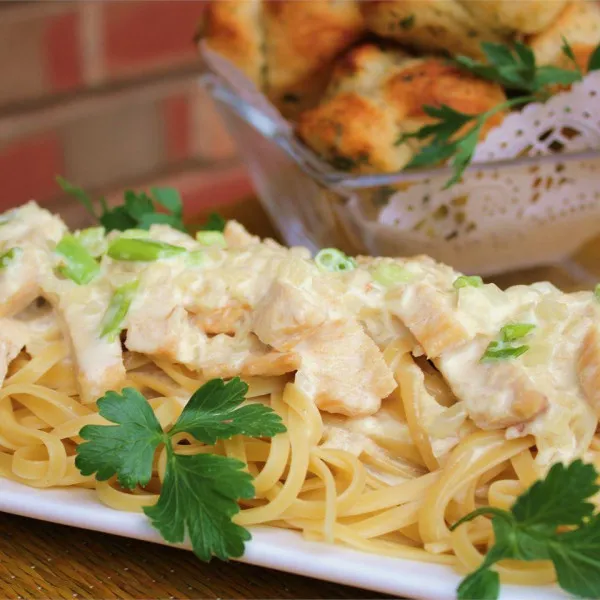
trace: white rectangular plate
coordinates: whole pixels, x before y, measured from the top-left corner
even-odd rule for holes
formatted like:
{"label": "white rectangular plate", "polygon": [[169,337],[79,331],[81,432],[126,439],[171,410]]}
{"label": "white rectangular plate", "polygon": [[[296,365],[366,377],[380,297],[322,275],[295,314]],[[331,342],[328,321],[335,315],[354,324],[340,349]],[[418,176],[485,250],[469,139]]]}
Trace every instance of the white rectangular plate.
{"label": "white rectangular plate", "polygon": [[[253,539],[247,546],[243,562],[399,596],[436,600],[455,598],[455,591],[460,579],[450,568],[438,565],[378,556],[361,552],[340,546],[305,541],[299,534],[274,528],[261,527],[252,529]],[[80,489],[63,489],[41,490],[28,487],[0,478],[0,511],[86,529],[158,543],[164,543],[143,514],[120,512],[109,508],[100,503],[91,491]],[[555,587],[531,588],[504,585],[501,598],[505,600],[533,600],[541,598],[548,600],[567,598]],[[183,548],[190,549],[189,544],[181,544]]]}

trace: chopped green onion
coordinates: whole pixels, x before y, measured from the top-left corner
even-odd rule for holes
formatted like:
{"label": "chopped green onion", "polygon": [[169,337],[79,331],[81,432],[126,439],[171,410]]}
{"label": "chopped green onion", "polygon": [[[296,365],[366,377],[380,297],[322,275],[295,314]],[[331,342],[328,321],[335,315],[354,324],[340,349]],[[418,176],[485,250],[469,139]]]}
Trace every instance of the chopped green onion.
{"label": "chopped green onion", "polygon": [[207,260],[206,252],[202,250],[197,251],[192,251],[187,254],[186,259],[187,264],[192,267],[199,267],[205,265]]}
{"label": "chopped green onion", "polygon": [[505,325],[500,331],[500,333],[504,342],[512,342],[520,339],[524,337],[529,333],[537,326],[533,325],[535,324],[519,323]]}
{"label": "chopped green onion", "polygon": [[5,268],[18,256],[22,253],[22,248],[14,247],[0,254],[0,270]]}
{"label": "chopped green onion", "polygon": [[220,231],[205,230],[207,231],[198,231],[196,234],[196,240],[203,245],[210,246],[216,246],[225,248],[227,245],[224,234]]}
{"label": "chopped green onion", "polygon": [[513,358],[517,358],[529,350],[529,346],[525,345],[515,347],[507,346],[500,342],[492,341],[488,346],[480,361],[481,362],[488,362],[498,360],[504,360]]}
{"label": "chopped green onion", "polygon": [[97,257],[105,253],[106,249],[105,231],[104,227],[92,227],[80,231],[75,234],[76,239],[89,251],[92,256]]}
{"label": "chopped green onion", "polygon": [[147,262],[166,258],[170,258],[186,253],[185,248],[158,241],[123,237],[119,237],[110,244],[107,254],[111,259],[126,261],[142,261]]}
{"label": "chopped green onion", "polygon": [[391,263],[382,263],[377,266],[373,273],[373,279],[378,283],[386,287],[391,287],[397,284],[409,282],[413,279],[413,274],[408,271],[404,268],[397,264]]}
{"label": "chopped green onion", "polygon": [[594,291],[594,295],[596,299],[596,300],[600,301],[600,284],[597,284],[595,287]]}
{"label": "chopped green onion", "polygon": [[100,271],[100,266],[94,258],[77,238],[72,235],[65,235],[55,248],[55,252],[61,256],[65,264],[58,267],[58,272],[70,279],[79,285],[86,284],[96,277]]}
{"label": "chopped green onion", "polygon": [[128,312],[135,293],[140,283],[136,280],[119,286],[115,291],[102,321],[101,337],[106,337],[110,342],[115,341],[121,331],[123,322]]}
{"label": "chopped green onion", "polygon": [[334,248],[327,248],[322,250],[315,256],[315,262],[317,266],[321,271],[338,272],[342,272],[352,270],[356,268],[356,262],[339,250]]}
{"label": "chopped green onion", "polygon": [[132,229],[127,229],[121,233],[120,237],[136,239],[141,238],[148,238],[151,233],[147,230],[134,228]]}
{"label": "chopped green onion", "polygon": [[466,287],[481,287],[483,284],[483,279],[479,276],[460,276],[454,281],[453,286],[456,289],[460,289]]}
{"label": "chopped green onion", "polygon": [[525,345],[515,346],[513,343],[527,336],[536,326],[528,323],[512,323],[504,326],[500,329],[501,341],[494,341],[490,342],[480,360],[482,362],[487,362],[495,360],[504,360],[513,358],[517,358],[529,350],[529,346]]}

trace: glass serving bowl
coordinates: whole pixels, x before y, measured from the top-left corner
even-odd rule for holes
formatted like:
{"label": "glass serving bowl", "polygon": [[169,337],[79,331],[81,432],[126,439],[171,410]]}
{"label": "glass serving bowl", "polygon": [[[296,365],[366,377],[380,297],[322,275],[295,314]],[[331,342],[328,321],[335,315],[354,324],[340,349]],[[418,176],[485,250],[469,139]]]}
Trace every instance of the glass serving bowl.
{"label": "glass serving bowl", "polygon": [[[324,247],[336,247],[351,255],[359,254],[397,256],[427,254],[466,273],[490,274],[560,262],[600,231],[600,151],[585,151],[541,155],[540,149],[533,148],[530,156],[470,165],[459,184],[447,190],[442,189],[451,172],[449,168],[404,171],[392,174],[354,175],[335,170],[301,143],[281,121],[242,98],[218,74],[206,73],[200,82],[208,89],[239,148],[262,204],[287,244],[305,246],[315,252]],[[542,136],[549,151],[563,147],[575,126],[567,120]]]}

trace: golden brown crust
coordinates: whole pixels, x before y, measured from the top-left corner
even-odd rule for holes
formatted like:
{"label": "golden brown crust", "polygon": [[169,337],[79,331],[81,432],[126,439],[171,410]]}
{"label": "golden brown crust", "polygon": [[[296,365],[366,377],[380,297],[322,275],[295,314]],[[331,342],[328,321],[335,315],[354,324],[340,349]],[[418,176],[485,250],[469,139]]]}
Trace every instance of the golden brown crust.
{"label": "golden brown crust", "polygon": [[482,41],[502,41],[503,36],[492,29],[486,24],[479,21],[457,0],[374,0],[361,3],[361,7],[367,28],[384,38],[389,38],[427,52],[439,51],[455,55],[460,54],[480,58],[481,54],[480,45]]}
{"label": "golden brown crust", "polygon": [[329,0],[281,1],[265,2],[264,7],[268,92],[270,99],[286,114],[295,114],[308,106],[313,106],[327,84],[333,58],[356,41],[363,31],[363,20],[357,3],[353,1],[333,2]]}
{"label": "golden brown crust", "polygon": [[[445,104],[467,113],[480,113],[503,101],[505,97],[500,87],[465,73],[437,58],[414,59],[398,51],[387,50],[368,44],[356,48],[341,59],[337,66],[324,99],[319,106],[302,114],[299,120],[297,133],[304,142],[336,168],[356,173],[392,172],[402,169],[410,160],[419,146],[414,140],[398,145],[397,141],[402,134],[413,131],[432,120],[423,113],[423,104],[438,106]],[[497,121],[492,120],[488,127],[493,126]]]}
{"label": "golden brown crust", "polygon": [[480,23],[489,28],[505,35],[524,34],[532,34],[540,32],[550,26],[567,4],[569,0],[459,0],[460,4]]}
{"label": "golden brown crust", "polygon": [[590,54],[594,48],[600,41],[600,7],[597,3],[583,0],[578,0],[567,5],[552,25],[542,32],[529,38],[528,42],[534,52],[538,63],[544,65],[555,65],[563,67],[571,66],[569,61],[561,50],[564,36],[573,48],[580,67],[585,69]]}
{"label": "golden brown crust", "polygon": [[227,58],[260,88],[264,90],[264,71],[265,59],[263,46],[262,15],[262,4],[260,0],[233,0],[229,1],[214,1],[209,3],[206,8],[202,26],[201,37],[211,49]]}
{"label": "golden brown crust", "polygon": [[356,41],[364,29],[363,19],[356,1],[310,0],[306,1],[286,0],[269,1],[253,0],[215,0],[208,5],[201,35],[210,48],[226,57],[245,73],[269,98],[285,116],[294,117],[302,109],[314,105],[327,84],[333,59],[342,51]]}

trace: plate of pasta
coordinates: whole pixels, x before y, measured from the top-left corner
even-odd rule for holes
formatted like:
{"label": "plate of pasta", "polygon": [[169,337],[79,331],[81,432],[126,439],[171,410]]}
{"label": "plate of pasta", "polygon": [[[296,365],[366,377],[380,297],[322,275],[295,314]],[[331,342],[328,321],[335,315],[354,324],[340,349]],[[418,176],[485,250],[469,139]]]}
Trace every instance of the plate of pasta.
{"label": "plate of pasta", "polygon": [[331,247],[316,254],[253,237],[239,223],[213,220],[193,237],[184,230],[178,193],[168,188],[126,193],[123,206],[98,210],[83,191],[61,179],[61,185],[82,200],[100,225],[71,233],[60,218],[31,202],[0,217],[0,510],[76,526],[190,548],[201,560],[236,559],[394,594],[423,598],[463,598],[600,596],[599,437],[597,433],[600,367],[599,294],[593,291],[565,294],[548,282],[502,289],[424,257],[394,259],[348,256]]}

